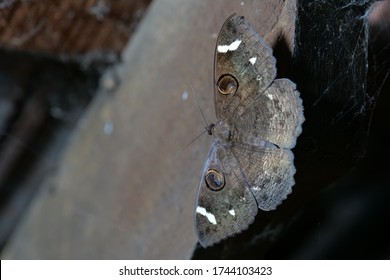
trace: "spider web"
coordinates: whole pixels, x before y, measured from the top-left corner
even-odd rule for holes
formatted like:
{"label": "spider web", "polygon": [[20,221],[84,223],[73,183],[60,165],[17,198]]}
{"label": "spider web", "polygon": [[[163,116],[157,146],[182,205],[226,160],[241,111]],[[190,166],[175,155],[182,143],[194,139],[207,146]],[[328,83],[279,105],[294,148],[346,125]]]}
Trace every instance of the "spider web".
{"label": "spider web", "polygon": [[368,12],[372,1],[311,1],[303,0],[298,2],[296,54],[298,65],[303,68],[311,82],[304,82],[305,92],[310,91],[310,94],[306,94],[308,107],[322,111],[323,106],[327,108],[323,122],[330,122],[334,124],[345,118],[351,121],[356,117],[365,113],[372,108],[372,97],[367,94],[368,55]]}
{"label": "spider web", "polygon": [[293,79],[301,92],[304,103],[306,122],[304,126],[301,144],[298,148],[298,166],[302,156],[310,160],[311,164],[315,164],[318,172],[326,172],[329,176],[321,183],[326,185],[354,165],[356,161],[364,156],[370,120],[377,96],[376,92],[368,90],[367,79],[369,67],[368,60],[368,45],[369,39],[368,17],[372,1],[314,1],[302,0],[297,3],[296,43],[295,47]]}

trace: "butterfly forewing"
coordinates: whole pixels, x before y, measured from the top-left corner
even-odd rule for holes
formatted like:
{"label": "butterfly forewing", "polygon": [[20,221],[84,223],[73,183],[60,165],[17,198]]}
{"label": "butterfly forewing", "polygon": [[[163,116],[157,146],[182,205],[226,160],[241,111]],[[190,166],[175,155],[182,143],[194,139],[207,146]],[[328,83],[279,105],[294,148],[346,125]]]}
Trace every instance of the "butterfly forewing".
{"label": "butterfly forewing", "polygon": [[[227,19],[222,28],[218,37],[215,52],[215,95],[215,105],[216,115],[219,120],[226,120],[243,111],[250,105],[257,95],[262,93],[272,82],[276,77],[275,59],[272,55],[272,50],[261,37],[243,17],[234,15]],[[218,89],[218,84],[222,76],[230,75],[235,78],[238,82],[237,92],[225,95],[220,93]]]}
{"label": "butterfly forewing", "polygon": [[[211,148],[206,161],[198,190],[197,198],[197,202],[195,206],[195,224],[199,240],[203,247],[207,247],[224,239],[240,232],[248,227],[253,221],[258,211],[256,202],[241,173],[236,160],[233,155],[217,142],[214,142]],[[220,190],[212,190],[205,179],[206,175],[211,169],[223,175],[224,185]]]}

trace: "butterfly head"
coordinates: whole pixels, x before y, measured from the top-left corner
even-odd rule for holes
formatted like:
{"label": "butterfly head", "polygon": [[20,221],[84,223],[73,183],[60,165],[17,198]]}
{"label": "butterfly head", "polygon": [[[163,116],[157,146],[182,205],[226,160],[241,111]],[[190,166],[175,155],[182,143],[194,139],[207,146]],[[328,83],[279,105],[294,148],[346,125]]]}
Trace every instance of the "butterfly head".
{"label": "butterfly head", "polygon": [[224,146],[230,146],[230,145],[232,142],[233,133],[230,125],[222,121],[219,122],[213,126],[212,131],[211,131],[215,138]]}
{"label": "butterfly head", "polygon": [[212,132],[215,125],[211,123],[211,124],[206,127],[205,128],[208,134],[208,135],[212,135],[214,133]]}

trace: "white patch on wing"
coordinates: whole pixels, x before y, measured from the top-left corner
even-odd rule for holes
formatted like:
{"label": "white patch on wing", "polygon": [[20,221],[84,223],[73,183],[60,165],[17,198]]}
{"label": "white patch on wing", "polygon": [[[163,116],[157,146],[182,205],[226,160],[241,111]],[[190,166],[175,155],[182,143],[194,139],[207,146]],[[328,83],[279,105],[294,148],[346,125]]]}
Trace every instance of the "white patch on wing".
{"label": "white patch on wing", "polygon": [[253,57],[249,59],[250,63],[253,65],[254,65],[257,59],[257,57]]}
{"label": "white patch on wing", "polygon": [[235,211],[236,210],[232,209],[228,211],[230,212],[229,213],[233,216],[235,216]]}
{"label": "white patch on wing", "polygon": [[217,223],[215,217],[212,213],[208,212],[207,211],[204,207],[197,206],[196,211],[196,213],[198,213],[206,217],[210,223],[214,224],[215,226]]}
{"label": "white patch on wing", "polygon": [[227,53],[229,51],[234,51],[238,48],[242,41],[237,39],[229,45],[218,45],[217,50],[218,52],[223,53]]}
{"label": "white patch on wing", "polygon": [[268,98],[271,100],[273,100],[273,95],[269,94],[267,94]]}

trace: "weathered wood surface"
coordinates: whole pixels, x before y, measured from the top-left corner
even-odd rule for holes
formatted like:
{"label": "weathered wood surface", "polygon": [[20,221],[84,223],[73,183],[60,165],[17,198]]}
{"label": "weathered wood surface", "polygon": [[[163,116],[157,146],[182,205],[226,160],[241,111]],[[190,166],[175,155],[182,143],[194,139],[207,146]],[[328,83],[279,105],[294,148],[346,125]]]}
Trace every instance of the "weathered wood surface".
{"label": "weathered wood surface", "polygon": [[118,53],[122,50],[135,26],[138,18],[142,15],[151,0],[134,1],[120,0],[82,0],[45,0],[33,1],[7,0],[0,2],[0,46],[5,48],[32,51],[45,53],[70,55],[98,53]]}
{"label": "weathered wood surface", "polygon": [[123,64],[116,70],[121,83],[116,90],[108,92],[103,87],[76,131],[56,176],[46,180],[30,211],[2,255],[2,259],[88,259],[155,259],[190,258],[197,242],[193,222],[193,206],[200,173],[212,138],[204,136],[183,151],[183,147],[203,130],[203,121],[191,94],[185,98],[192,84],[199,99],[200,105],[210,121],[214,121],[212,74],[213,56],[216,38],[223,21],[233,13],[244,15],[272,46],[280,36],[292,47],[295,16],[295,1],[198,1],[155,0],[123,55]]}

